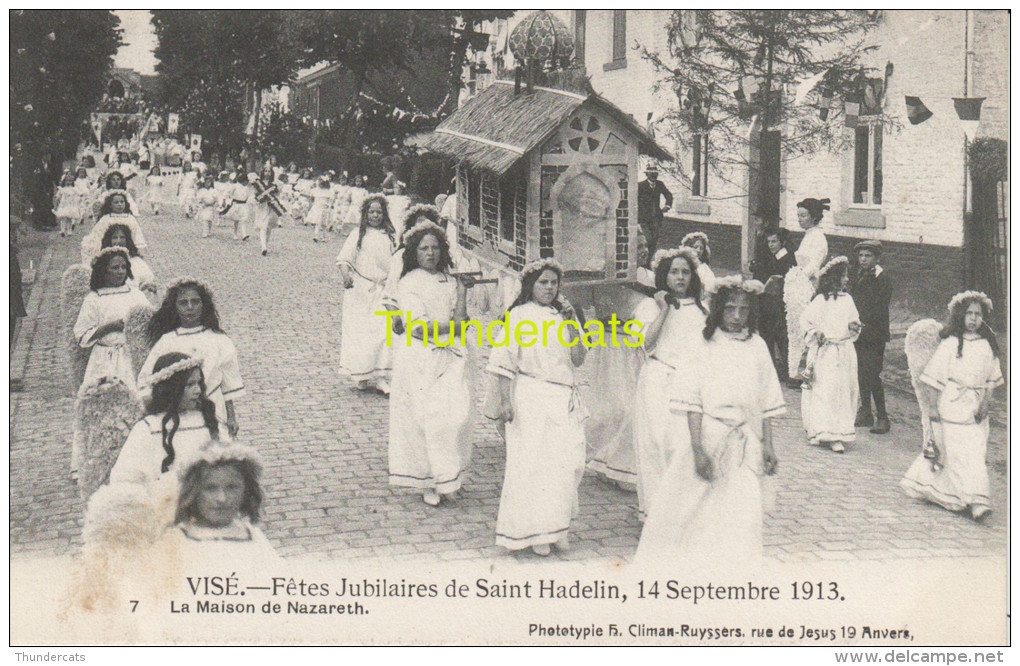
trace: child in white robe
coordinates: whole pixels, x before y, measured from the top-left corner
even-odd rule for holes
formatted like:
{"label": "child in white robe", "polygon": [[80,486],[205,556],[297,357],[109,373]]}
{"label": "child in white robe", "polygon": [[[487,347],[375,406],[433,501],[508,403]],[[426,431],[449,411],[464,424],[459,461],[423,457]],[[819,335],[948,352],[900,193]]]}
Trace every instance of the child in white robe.
{"label": "child in white robe", "polygon": [[755,332],[755,301],[764,288],[760,282],[733,276],[718,279],[707,324],[696,346],[683,359],[669,386],[669,403],[677,428],[688,428],[691,445],[675,453],[657,493],[642,532],[635,561],[645,566],[689,567],[699,572],[720,570],[732,575],[735,567],[754,566],[762,555],[763,502],[759,476],[775,474],[777,464],[768,420],[786,412],[779,380],[764,341]]}
{"label": "child in white robe", "polygon": [[130,281],[132,276],[128,251],[121,247],[110,247],[99,252],[92,263],[91,290],[83,302],[73,332],[81,347],[91,349],[83,381],[79,391],[79,396],[83,395],[85,390],[107,378],[120,380],[132,391],[136,391],[135,374],[125,343],[124,323],[132,308],[148,304],[148,300]]}
{"label": "child in white robe", "polygon": [[392,369],[392,348],[386,345],[387,319],[374,314],[383,309],[383,292],[389,272],[394,246],[395,231],[389,216],[386,198],[378,194],[363,201],[361,222],[358,230],[348,236],[337,258],[345,289],[341,323],[341,367],[356,383],[358,390],[367,390],[372,382],[381,393],[389,394],[389,376]]}
{"label": "child in white robe", "polygon": [[652,264],[657,291],[654,299],[645,299],[635,313],[635,319],[652,322],[643,332],[645,349],[648,357],[640,373],[635,394],[634,435],[637,464],[637,479],[639,518],[646,517],[663,474],[676,450],[687,446],[687,432],[671,428],[666,392],[672,376],[681,360],[701,334],[706,314],[700,302],[701,285],[697,272],[698,261],[691,247],[656,251]]}
{"label": "child in white robe", "polygon": [[229,436],[235,436],[239,428],[234,409],[234,401],[246,395],[239,367],[237,351],[233,341],[221,330],[210,288],[198,279],[185,277],[176,280],[167,286],[166,294],[160,307],[150,321],[147,333],[152,348],[140,371],[143,376],[150,374],[156,362],[162,355],[172,352],[180,352],[202,360],[203,375],[206,383],[207,397],[215,404],[217,421],[226,425]]}
{"label": "child in white robe", "polygon": [[969,511],[973,520],[982,521],[990,512],[990,488],[986,457],[989,434],[989,407],[994,389],[1004,384],[995,337],[985,321],[992,311],[992,302],[984,293],[969,291],[956,295],[949,304],[950,320],[941,333],[942,340],[921,376],[930,406],[932,427],[938,453],[937,466],[922,453],[910,467],[900,484],[909,496],[929,501],[952,511]]}
{"label": "child in white robe", "polygon": [[848,283],[847,271],[848,261],[846,257],[836,257],[822,268],[819,274],[819,292],[800,316],[800,328],[803,333],[803,340],[809,351],[808,362],[810,380],[802,386],[802,420],[811,444],[827,446],[834,452],[843,453],[847,443],[855,441],[856,433],[854,423],[859,401],[856,351],[853,344],[861,332],[860,318],[852,298],[845,290]]}
{"label": "child in white robe", "polygon": [[[568,549],[568,533],[572,517],[577,512],[578,490],[585,466],[585,438],[582,423],[586,414],[576,385],[574,368],[583,362],[586,349],[580,338],[581,326],[572,307],[559,297],[559,283],[563,270],[554,260],[546,259],[527,264],[522,273],[522,291],[509,309],[509,329],[505,346],[494,347],[486,370],[498,377],[506,440],[507,459],[496,527],[496,544],[513,551],[530,547],[540,556],[549,555],[551,543],[561,550]],[[549,335],[526,347],[514,333],[523,322]]]}
{"label": "child in white robe", "polygon": [[443,497],[450,499],[460,489],[471,458],[472,440],[472,404],[467,363],[467,349],[457,333],[461,322],[467,319],[466,300],[470,277],[456,278],[450,274],[449,248],[443,230],[431,220],[424,220],[409,228],[404,236],[403,269],[396,297],[405,320],[406,344],[395,347],[390,401],[389,484],[423,490],[423,502],[438,507]]}

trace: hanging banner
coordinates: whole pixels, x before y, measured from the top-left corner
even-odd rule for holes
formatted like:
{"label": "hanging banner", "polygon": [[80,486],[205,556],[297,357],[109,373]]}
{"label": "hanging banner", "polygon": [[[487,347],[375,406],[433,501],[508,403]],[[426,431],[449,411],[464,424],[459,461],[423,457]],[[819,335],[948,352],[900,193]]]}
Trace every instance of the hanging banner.
{"label": "hanging banner", "polygon": [[192,134],[190,137],[190,151],[195,152],[201,152],[202,139],[201,135],[196,134]]}
{"label": "hanging banner", "polygon": [[913,125],[917,125],[931,118],[933,114],[918,96],[905,96],[905,103],[907,110],[908,121]]}
{"label": "hanging banner", "polygon": [[954,106],[959,119],[962,123],[965,134],[969,141],[973,141],[976,135],[980,119],[981,106],[985,98],[953,98]]}
{"label": "hanging banner", "polygon": [[175,113],[169,113],[168,118],[167,129],[167,133],[172,135],[177,133],[179,125],[179,114]]}

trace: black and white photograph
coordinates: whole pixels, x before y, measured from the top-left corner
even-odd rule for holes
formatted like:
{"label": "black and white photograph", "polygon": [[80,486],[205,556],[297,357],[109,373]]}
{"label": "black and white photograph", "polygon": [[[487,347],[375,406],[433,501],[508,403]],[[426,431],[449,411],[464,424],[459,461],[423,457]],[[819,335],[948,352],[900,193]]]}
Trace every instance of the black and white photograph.
{"label": "black and white photograph", "polygon": [[[303,9],[21,10],[9,10],[10,387],[9,436],[10,643],[29,658],[76,646],[672,646],[781,648],[791,663],[879,661],[1001,661],[1010,640],[1009,296],[1010,22],[1009,10],[688,9]],[[714,661],[716,651],[684,651],[680,659]]]}

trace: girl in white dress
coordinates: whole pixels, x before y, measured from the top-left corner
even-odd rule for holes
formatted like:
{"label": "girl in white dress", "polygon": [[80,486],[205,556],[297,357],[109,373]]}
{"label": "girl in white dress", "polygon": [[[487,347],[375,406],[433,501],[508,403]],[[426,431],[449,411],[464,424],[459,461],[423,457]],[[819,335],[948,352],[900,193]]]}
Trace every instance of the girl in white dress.
{"label": "girl in white dress", "polygon": [[796,377],[804,348],[803,339],[803,331],[798,327],[801,314],[816,292],[818,284],[818,274],[828,255],[828,246],[826,238],[820,227],[825,211],[830,209],[830,200],[808,198],[797,203],[798,225],[806,231],[795,253],[796,265],[788,271],[784,281],[784,301],[786,305],[788,334],[788,369],[790,378]]}
{"label": "girl in white dress", "polygon": [[[253,191],[250,205],[253,212],[255,225],[258,230],[262,256],[267,256],[269,242],[272,232],[278,225],[281,218],[281,213],[274,204],[270,204],[270,199],[278,196],[279,190],[275,183],[275,177],[273,167],[267,162],[263,167],[260,177],[249,173],[249,181],[252,185]],[[276,203],[280,203],[277,198]]]}
{"label": "girl in white dress", "polygon": [[697,272],[698,260],[691,247],[656,251],[652,264],[657,291],[653,299],[645,299],[636,310],[633,318],[652,322],[643,330],[644,348],[649,355],[639,375],[635,397],[634,432],[637,468],[637,483],[639,506],[639,518],[643,519],[647,514],[662,477],[675,451],[688,445],[686,431],[671,428],[666,389],[683,356],[688,354],[704,327],[706,312],[700,301],[701,285]]}
{"label": "girl in white dress", "polygon": [[196,194],[195,203],[197,207],[197,213],[196,218],[200,225],[202,239],[210,236],[213,222],[216,218],[218,209],[222,202],[220,196],[215,189],[215,180],[211,173],[207,173],[199,185]]}
{"label": "girl in white dress", "polygon": [[756,333],[756,301],[764,288],[760,282],[733,276],[718,279],[704,331],[672,377],[668,395],[670,409],[676,417],[676,427],[688,430],[691,445],[675,452],[643,528],[635,560],[643,565],[686,566],[698,571],[719,569],[732,574],[734,566],[752,566],[761,558],[763,510],[760,476],[774,474],[777,466],[769,420],[786,412],[779,380],[764,341]]}
{"label": "girl in white dress", "polygon": [[257,452],[252,447],[235,442],[226,444],[212,441],[181,462],[179,469],[179,497],[173,526],[155,546],[160,555],[177,559],[176,567],[168,563],[167,568],[174,570],[206,570],[230,563],[246,575],[266,575],[282,561],[258,525],[264,495],[260,485],[262,465]]}
{"label": "girl in white dress", "polygon": [[233,224],[233,240],[246,241],[250,236],[247,225],[251,215],[250,202],[251,193],[247,184],[239,180],[236,173],[231,173],[228,177],[230,183],[229,190],[231,205],[227,212],[227,216]]}
{"label": "girl in white dress", "polygon": [[246,395],[239,367],[237,350],[230,338],[222,331],[210,288],[206,284],[194,278],[184,277],[169,284],[162,304],[150,321],[147,333],[152,349],[141,370],[142,375],[149,375],[159,357],[171,352],[179,352],[201,359],[208,397],[215,404],[217,420],[226,425],[229,436],[234,437],[239,429],[233,401]]}
{"label": "girl in white dress", "polygon": [[104,193],[104,199],[99,211],[100,216],[96,224],[83,238],[81,242],[81,256],[83,264],[90,264],[92,260],[103,247],[102,242],[110,226],[118,224],[128,227],[134,245],[140,252],[145,250],[148,246],[141,228],[133,214],[133,210],[130,206],[130,197],[122,190],[109,190]]}
{"label": "girl in white dress", "polygon": [[827,446],[834,452],[844,453],[846,444],[855,441],[855,418],[859,400],[856,351],[853,344],[861,332],[860,318],[852,298],[845,290],[849,281],[847,274],[848,258],[840,256],[830,261],[820,270],[818,293],[800,316],[800,325],[804,343],[808,350],[808,379],[802,387],[802,419],[811,444]]}
{"label": "girl in white dress", "polygon": [[185,163],[183,169],[183,173],[178,184],[177,195],[177,202],[186,218],[191,218],[195,211],[194,210],[197,194],[199,174],[192,167],[191,163]]}
{"label": "girl in white dress", "polygon": [[94,180],[88,176],[88,169],[82,166],[78,168],[74,185],[74,189],[78,199],[78,212],[72,225],[72,227],[83,224],[85,220],[93,218],[94,213],[92,206],[95,195],[95,191],[93,186]]}
{"label": "girl in white dress", "polygon": [[322,175],[316,185],[311,191],[312,204],[306,219],[306,223],[314,225],[313,242],[328,242],[324,229],[329,221],[330,207],[333,195],[327,175]]}
{"label": "girl in white dress", "polygon": [[102,240],[103,249],[110,247],[122,247],[127,249],[130,259],[132,274],[132,281],[134,285],[149,297],[154,298],[157,292],[157,285],[154,273],[149,265],[141,256],[132,239],[131,229],[127,224],[113,223],[107,227]]}
{"label": "girl in white dress", "polygon": [[133,307],[149,304],[146,298],[130,281],[132,274],[128,251],[121,247],[110,247],[99,252],[92,263],[92,273],[90,281],[91,292],[86,296],[73,329],[75,337],[82,348],[91,348],[83,382],[79,390],[79,396],[83,395],[87,389],[107,379],[121,380],[132,392],[136,390],[135,372],[125,345],[124,322]]}
{"label": "girl in white dress", "polygon": [[166,183],[159,166],[153,166],[150,171],[145,180],[146,190],[145,199],[148,203],[151,209],[153,215],[159,215],[161,205],[165,197],[164,191]]}
{"label": "girl in white dress", "polygon": [[467,319],[466,306],[467,290],[473,281],[468,277],[454,277],[450,272],[449,248],[443,229],[427,219],[405,231],[402,274],[397,291],[397,298],[405,320],[406,344],[395,347],[390,403],[389,472],[390,485],[421,489],[425,504],[438,507],[443,496],[450,498],[461,486],[470,461],[472,444],[472,405],[467,364],[467,349],[457,332],[461,322]]}
{"label": "girl in white dress", "polygon": [[985,460],[989,435],[989,408],[994,389],[1003,384],[997,341],[986,320],[992,313],[992,301],[982,292],[968,291],[956,295],[949,304],[950,319],[940,334],[942,340],[921,376],[930,410],[933,431],[938,452],[937,466],[921,454],[910,467],[900,484],[909,496],[929,501],[952,511],[968,511],[975,521],[982,521],[991,512],[989,477]]}
{"label": "girl in white dress", "polygon": [[215,405],[207,398],[200,360],[178,352],[162,355],[154,365],[152,375],[142,376],[138,383],[152,392],[146,408],[146,416],[133,427],[110,473],[110,483],[152,483],[174,468],[176,463],[194,452],[211,439],[220,439],[220,429],[215,412]]}
{"label": "girl in white dress", "polygon": [[[584,408],[575,382],[574,369],[584,362],[586,348],[580,339],[581,326],[571,305],[558,295],[563,269],[554,259],[534,261],[523,268],[521,292],[509,309],[509,334],[506,338],[507,346],[497,346],[493,350],[486,370],[498,377],[502,416],[505,424],[507,458],[496,528],[496,544],[511,550],[530,548],[540,556],[549,555],[551,543],[561,550],[568,549],[568,533],[572,516],[577,512],[577,493],[585,467]],[[550,330],[549,340],[525,347],[513,332],[524,322],[534,326],[536,331]]]}
{"label": "girl in white dress", "polygon": [[708,295],[714,292],[715,275],[709,265],[711,257],[709,242],[707,235],[701,232],[693,232],[685,235],[680,245],[694,249],[700,262],[697,271],[702,284],[702,290],[701,297],[706,306],[710,305]]}
{"label": "girl in white dress", "polygon": [[355,381],[358,390],[367,390],[372,382],[381,393],[389,394],[389,378],[392,368],[392,348],[386,345],[387,319],[374,314],[383,308],[383,292],[389,272],[395,241],[395,231],[389,216],[385,197],[377,195],[363,201],[361,223],[358,231],[348,236],[336,260],[340,271],[345,289],[341,323],[341,367]]}
{"label": "girl in white dress", "polygon": [[54,195],[53,213],[57,219],[61,238],[72,234],[74,222],[79,214],[79,196],[74,186],[75,180],[70,171],[66,170]]}

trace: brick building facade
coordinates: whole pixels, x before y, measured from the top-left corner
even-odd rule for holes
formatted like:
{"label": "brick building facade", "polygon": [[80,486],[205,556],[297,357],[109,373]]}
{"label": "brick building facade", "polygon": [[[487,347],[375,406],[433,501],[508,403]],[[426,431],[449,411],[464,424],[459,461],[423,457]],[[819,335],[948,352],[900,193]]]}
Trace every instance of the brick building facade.
{"label": "brick building facade", "polygon": [[[896,301],[915,312],[939,313],[949,295],[964,286],[964,236],[966,189],[965,134],[953,106],[952,97],[986,97],[978,134],[1008,140],[1009,22],[1005,11],[883,11],[868,41],[878,48],[864,56],[864,63],[880,72],[893,63],[883,109],[891,125],[846,129],[846,151],[822,152],[784,162],[781,171],[781,215],[784,225],[797,235],[796,202],[805,197],[829,197],[833,204],[822,225],[833,253],[848,253],[859,239],[879,239],[888,248],[884,262],[897,278]],[[584,64],[594,90],[642,123],[659,121],[678,102],[668,86],[656,90],[661,77],[641,54],[641,47],[666,55],[669,10],[558,10],[554,12],[575,33],[577,59]],[[706,230],[713,242],[714,264],[733,271],[740,267],[740,228],[748,221],[746,169],[716,165],[709,156],[707,173],[695,183],[689,177],[684,183],[664,171],[661,177],[675,195],[666,241],[692,230]],[[685,137],[668,136],[661,123],[655,139],[675,155],[687,174],[695,172],[693,147]],[[916,127],[907,121],[904,95],[919,96],[935,116]],[[499,35],[512,30],[522,13],[491,26],[493,50],[506,42]],[[506,65],[512,65],[510,53],[496,53]]]}

